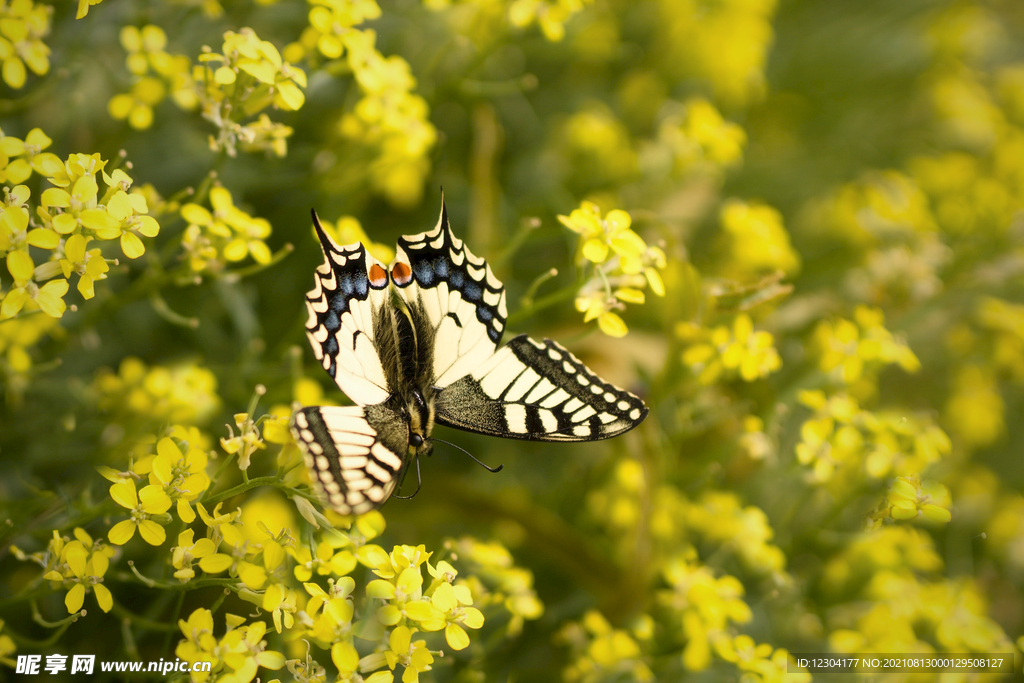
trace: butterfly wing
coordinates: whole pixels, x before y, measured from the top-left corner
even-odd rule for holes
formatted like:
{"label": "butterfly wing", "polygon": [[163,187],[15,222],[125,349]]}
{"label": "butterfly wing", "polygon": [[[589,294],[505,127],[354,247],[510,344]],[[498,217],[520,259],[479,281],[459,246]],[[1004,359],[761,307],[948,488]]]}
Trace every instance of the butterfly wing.
{"label": "butterfly wing", "polygon": [[363,406],[381,403],[391,395],[393,388],[389,386],[378,350],[376,337],[381,331],[384,309],[389,303],[388,273],[383,265],[368,255],[361,243],[339,246],[325,233],[314,211],[313,220],[326,260],[316,269],[314,288],[305,295],[309,316],[306,325],[307,335],[316,357],[346,395],[356,403]]}
{"label": "butterfly wing", "polygon": [[431,231],[399,238],[395,259],[390,268],[392,281],[409,310],[417,332],[418,359],[427,365],[422,372],[424,381],[436,387],[448,386],[484,363],[493,355],[504,331],[507,312],[503,285],[494,275],[484,259],[474,256],[462,241],[454,237],[449,226],[446,209],[443,202],[438,224]]}
{"label": "butterfly wing", "polygon": [[435,397],[436,423],[478,433],[509,438],[543,441],[592,441],[613,437],[633,428],[645,419],[649,411],[638,397],[601,379],[562,346],[550,340],[541,343],[520,334],[481,365],[445,388]]}
{"label": "butterfly wing", "polygon": [[348,406],[344,407],[307,407],[295,412],[292,423],[292,432],[303,454],[316,490],[323,501],[340,514],[361,514],[381,506],[392,493],[408,461],[408,427],[393,411],[383,406]]}

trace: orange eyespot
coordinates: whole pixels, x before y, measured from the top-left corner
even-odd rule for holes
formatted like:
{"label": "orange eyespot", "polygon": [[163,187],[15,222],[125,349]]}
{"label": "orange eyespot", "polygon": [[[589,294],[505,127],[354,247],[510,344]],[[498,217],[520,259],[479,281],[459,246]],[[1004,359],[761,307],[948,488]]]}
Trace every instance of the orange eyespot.
{"label": "orange eyespot", "polygon": [[391,274],[392,278],[397,285],[407,285],[411,280],[411,270],[408,264],[402,262],[398,262],[393,265]]}
{"label": "orange eyespot", "polygon": [[373,264],[369,270],[369,278],[371,286],[378,289],[384,287],[387,283],[387,272],[383,267],[378,264]]}

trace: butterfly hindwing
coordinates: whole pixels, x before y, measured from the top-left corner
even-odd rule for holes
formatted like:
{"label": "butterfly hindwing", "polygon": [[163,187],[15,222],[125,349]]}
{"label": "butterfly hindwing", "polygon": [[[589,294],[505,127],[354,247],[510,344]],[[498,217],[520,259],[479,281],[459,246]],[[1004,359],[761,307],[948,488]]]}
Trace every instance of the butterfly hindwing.
{"label": "butterfly hindwing", "polygon": [[360,514],[380,506],[391,495],[407,462],[408,430],[397,414],[382,406],[349,406],[345,407],[307,407],[296,412],[293,419],[292,432],[302,451],[316,490],[322,499],[340,514]]}
{"label": "butterfly hindwing", "polygon": [[391,393],[375,340],[377,321],[383,306],[389,305],[389,277],[384,266],[368,255],[361,243],[339,246],[326,233],[313,213],[314,224],[323,249],[325,260],[316,270],[314,288],[305,295],[309,315],[306,325],[307,335],[316,357],[346,395],[361,406],[382,403]]}
{"label": "butterfly hindwing", "polygon": [[601,379],[562,346],[550,340],[538,342],[520,334],[499,350],[487,361],[440,392],[435,400],[435,422],[467,431],[509,438],[544,441],[590,441],[613,437],[634,427],[646,417],[648,410],[638,397]]}
{"label": "butterfly hindwing", "polygon": [[422,329],[421,348],[420,357],[431,359],[430,380],[433,386],[445,387],[472,371],[492,356],[504,331],[507,314],[504,288],[483,259],[473,255],[463,242],[453,236],[444,204],[437,224],[432,231],[399,238],[396,258],[390,268],[392,279],[418,327]]}

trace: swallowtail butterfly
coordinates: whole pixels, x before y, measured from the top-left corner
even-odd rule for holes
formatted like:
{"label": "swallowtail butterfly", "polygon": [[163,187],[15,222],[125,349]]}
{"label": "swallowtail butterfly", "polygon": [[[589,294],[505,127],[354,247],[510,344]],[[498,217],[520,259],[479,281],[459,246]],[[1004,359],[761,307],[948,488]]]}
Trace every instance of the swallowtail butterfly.
{"label": "swallowtail butterfly", "polygon": [[324,231],[313,211],[313,222],[326,259],[316,270],[314,288],[306,294],[308,314],[307,334],[316,358],[356,406],[344,407],[306,407],[296,412],[291,425],[320,497],[340,514],[361,514],[385,503],[413,459],[431,453],[431,430],[436,423],[480,434],[526,440],[576,442],[601,440],[624,433],[644,420],[649,410],[638,397],[599,378],[570,352],[550,339],[539,342],[520,334],[499,349],[507,314],[504,289],[487,264],[452,234],[443,201],[439,221],[431,231],[399,238],[394,261],[388,267],[371,257],[361,243],[339,246]]}

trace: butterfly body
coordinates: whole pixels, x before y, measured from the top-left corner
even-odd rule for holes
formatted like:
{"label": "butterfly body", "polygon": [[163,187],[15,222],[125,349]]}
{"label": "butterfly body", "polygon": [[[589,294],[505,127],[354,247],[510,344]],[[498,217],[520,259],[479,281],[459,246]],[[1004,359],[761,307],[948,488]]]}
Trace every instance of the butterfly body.
{"label": "butterfly body", "polygon": [[487,265],[452,234],[443,204],[440,218],[434,230],[400,238],[395,259],[388,267],[372,258],[360,243],[340,247],[324,232],[314,213],[314,222],[326,259],[317,269],[314,288],[307,295],[307,334],[317,360],[357,406],[303,408],[294,415],[292,428],[319,493],[338,513],[357,514],[378,507],[389,497],[411,461],[432,451],[430,436],[435,423],[486,435],[541,441],[590,441],[617,436],[640,423],[648,412],[641,399],[602,380],[560,345],[547,339],[540,343],[521,334],[499,348],[507,314],[504,289]]}

